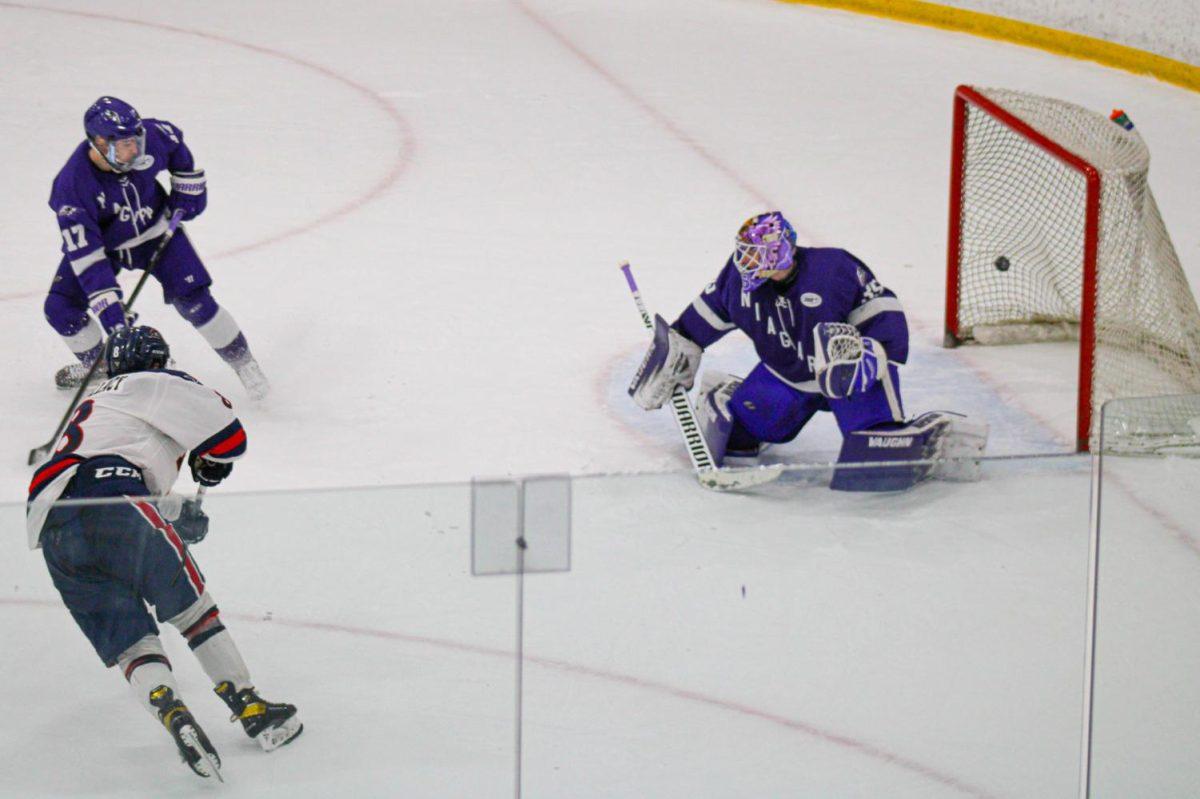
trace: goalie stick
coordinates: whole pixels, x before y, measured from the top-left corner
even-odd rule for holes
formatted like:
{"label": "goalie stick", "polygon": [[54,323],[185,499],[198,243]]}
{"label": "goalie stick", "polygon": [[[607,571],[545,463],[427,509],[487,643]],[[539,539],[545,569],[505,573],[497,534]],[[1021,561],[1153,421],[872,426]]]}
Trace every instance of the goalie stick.
{"label": "goalie stick", "polygon": [[[68,420],[82,397],[100,364],[104,359],[102,354],[91,366],[81,383],[52,436],[45,444],[30,450],[27,463],[31,466],[41,461],[51,452],[67,425]],[[126,312],[132,306],[146,281],[154,269],[174,234],[182,218],[182,211],[176,210],[171,217],[166,230],[152,254],[142,275],[125,305]]]}
{"label": "goalie stick", "polygon": [[[676,386],[670,398],[670,407],[685,444],[693,469],[700,484],[709,489],[720,491],[730,491],[748,488],[775,481],[782,474],[782,468],[778,466],[731,469],[719,468],[715,465],[710,449],[702,434],[686,390],[683,386]],[[648,312],[632,273],[630,264],[626,261],[621,263],[620,268],[624,275],[645,327],[653,331],[654,324]]]}

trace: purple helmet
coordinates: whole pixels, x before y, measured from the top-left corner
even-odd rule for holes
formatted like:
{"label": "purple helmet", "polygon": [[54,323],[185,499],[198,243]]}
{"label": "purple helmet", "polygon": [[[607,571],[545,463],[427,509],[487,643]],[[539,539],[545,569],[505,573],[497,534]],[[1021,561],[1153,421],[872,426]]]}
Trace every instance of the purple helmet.
{"label": "purple helmet", "polygon": [[765,273],[790,269],[793,263],[796,243],[796,232],[781,213],[773,211],[751,217],[739,229],[735,242],[734,263],[742,278],[744,290],[748,292],[760,287],[767,279]]}
{"label": "purple helmet", "polygon": [[[146,152],[145,143],[146,133],[140,116],[133,106],[117,98],[105,96],[100,98],[84,113],[84,128],[91,145],[116,172],[126,172],[139,166]],[[124,162],[117,157],[116,141],[136,139],[137,149],[133,157]],[[98,135],[106,140],[105,149],[101,150],[94,140]]]}

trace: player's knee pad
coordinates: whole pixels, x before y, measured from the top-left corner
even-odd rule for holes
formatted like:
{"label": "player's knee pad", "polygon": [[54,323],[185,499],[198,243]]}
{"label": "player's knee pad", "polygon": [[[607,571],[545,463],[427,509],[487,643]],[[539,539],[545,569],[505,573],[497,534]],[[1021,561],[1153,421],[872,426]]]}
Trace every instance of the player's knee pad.
{"label": "player's knee pad", "polygon": [[49,293],[44,302],[44,314],[47,321],[59,334],[65,337],[71,337],[75,336],[88,327],[90,319],[87,313],[86,305],[81,305],[69,298],[55,293]]}
{"label": "player's knee pad", "polygon": [[219,616],[219,608],[206,590],[196,601],[182,612],[166,621],[178,629],[193,650],[224,629]]}
{"label": "player's knee pad", "polygon": [[159,635],[151,634],[143,637],[117,657],[117,664],[125,678],[129,680],[134,670],[143,665],[154,662],[170,665]]}
{"label": "player's knee pad", "polygon": [[204,286],[173,299],[172,304],[180,315],[195,327],[200,327],[211,321],[218,314],[220,307],[213,297],[208,287]]}
{"label": "player's knee pad", "polygon": [[906,423],[888,424],[846,434],[830,487],[835,490],[856,491],[898,491],[907,489],[930,477],[954,480],[978,479],[980,456],[986,444],[988,425],[951,412],[933,411]]}

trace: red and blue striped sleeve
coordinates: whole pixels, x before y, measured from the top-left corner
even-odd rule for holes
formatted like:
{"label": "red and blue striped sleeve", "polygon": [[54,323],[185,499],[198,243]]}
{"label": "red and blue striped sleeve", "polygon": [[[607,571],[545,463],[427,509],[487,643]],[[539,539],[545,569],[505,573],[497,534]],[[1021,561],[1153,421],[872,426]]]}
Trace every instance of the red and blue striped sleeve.
{"label": "red and blue striped sleeve", "polygon": [[239,420],[235,418],[232,422],[217,433],[203,441],[193,449],[194,453],[209,460],[220,462],[231,462],[245,454],[247,445],[247,436]]}

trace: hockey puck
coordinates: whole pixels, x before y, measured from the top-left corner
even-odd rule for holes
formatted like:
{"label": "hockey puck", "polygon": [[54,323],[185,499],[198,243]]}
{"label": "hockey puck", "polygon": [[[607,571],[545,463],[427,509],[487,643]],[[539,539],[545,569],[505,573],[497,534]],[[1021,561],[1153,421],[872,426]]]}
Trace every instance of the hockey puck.
{"label": "hockey puck", "polygon": [[1010,267],[1010,260],[1005,256],[1001,255],[996,258],[994,262],[995,268],[999,271],[1007,271]]}

